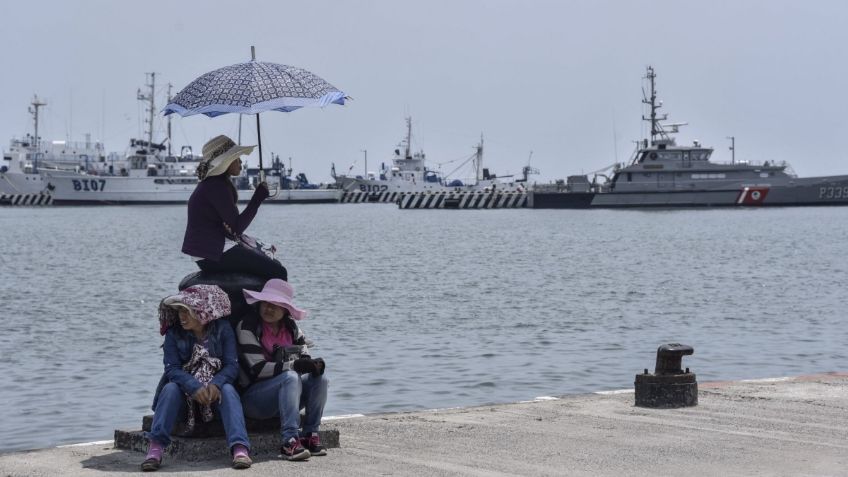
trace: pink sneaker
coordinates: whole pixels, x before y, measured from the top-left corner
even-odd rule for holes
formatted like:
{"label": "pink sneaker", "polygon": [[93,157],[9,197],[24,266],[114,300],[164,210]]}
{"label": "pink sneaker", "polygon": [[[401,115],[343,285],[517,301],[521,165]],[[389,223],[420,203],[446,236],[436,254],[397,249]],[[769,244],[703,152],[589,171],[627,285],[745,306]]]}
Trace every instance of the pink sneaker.
{"label": "pink sneaker", "polygon": [[297,438],[291,437],[281,448],[281,453],[280,457],[286,460],[296,461],[308,459],[311,455],[309,450],[305,449]]}
{"label": "pink sneaker", "polygon": [[310,452],[311,456],[323,456],[327,455],[326,449],[321,445],[319,434],[317,432],[313,432],[308,436],[300,436],[300,444]]}

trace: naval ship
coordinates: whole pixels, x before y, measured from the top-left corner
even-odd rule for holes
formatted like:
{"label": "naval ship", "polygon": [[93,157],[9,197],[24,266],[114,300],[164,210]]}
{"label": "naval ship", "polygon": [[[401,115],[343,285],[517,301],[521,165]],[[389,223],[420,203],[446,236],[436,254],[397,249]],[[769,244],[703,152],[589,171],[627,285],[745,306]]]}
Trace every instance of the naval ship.
{"label": "naval ship", "polygon": [[[452,193],[468,193],[496,191],[509,192],[524,191],[524,183],[517,180],[505,182],[500,180],[511,176],[498,176],[483,166],[483,140],[482,136],[473,154],[463,159],[450,174],[443,176],[439,171],[428,168],[424,151],[414,152],[412,148],[412,117],[406,117],[406,136],[394,151],[391,168],[382,163],[379,173],[367,171],[367,151],[366,155],[366,177],[337,173],[333,164],[331,173],[336,182],[336,187],[344,191],[341,202],[346,203],[378,202],[385,203],[396,203],[401,197],[425,194]],[[465,181],[458,179],[448,180],[447,176],[451,176],[458,171],[463,170],[470,162],[475,178]],[[454,160],[442,164],[459,161]]]}
{"label": "naval ship", "polygon": [[[101,142],[92,143],[88,135],[84,144],[61,141],[55,141],[51,144],[38,140],[38,109],[47,103],[35,98],[30,109],[34,118],[35,136],[28,135],[24,140],[13,140],[9,152],[4,152],[0,170],[0,205],[51,205],[183,204],[187,202],[197,185],[196,168],[202,158],[193,154],[190,146],[183,146],[179,155],[170,154],[170,123],[168,127],[168,137],[161,143],[154,142],[155,96],[155,73],[149,73],[148,94],[137,93],[137,99],[146,103],[146,139],[131,139],[126,154],[106,153]],[[339,201],[342,191],[309,184],[303,173],[295,180],[291,179],[291,169],[284,168],[278,156],[267,178],[267,183],[272,193],[267,203],[334,203]],[[239,192],[239,202],[248,202],[258,182],[258,169],[248,169],[232,181]]]}
{"label": "naval ship", "polygon": [[668,118],[667,114],[657,114],[663,103],[657,100],[655,70],[649,66],[645,77],[649,84],[650,96],[644,95],[643,102],[650,108],[650,114],[641,118],[650,123],[650,138],[642,139],[628,164],[614,164],[611,176],[596,173],[591,179],[586,175],[570,176],[557,187],[538,187],[531,195],[528,206],[535,208],[635,208],[658,207],[782,206],[803,206],[848,205],[848,175],[799,178],[787,162],[767,161],[760,163],[733,160],[729,163],[711,162],[712,148],[702,146],[696,141],[690,146],[678,146],[672,136],[686,123],[662,124]]}

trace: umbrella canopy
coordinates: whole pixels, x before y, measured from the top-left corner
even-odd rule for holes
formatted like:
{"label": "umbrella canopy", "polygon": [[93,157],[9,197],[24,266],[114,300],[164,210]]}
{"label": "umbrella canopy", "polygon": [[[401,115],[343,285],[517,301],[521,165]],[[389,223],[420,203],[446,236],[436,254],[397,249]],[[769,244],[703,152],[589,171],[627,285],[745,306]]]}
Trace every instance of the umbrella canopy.
{"label": "umbrella canopy", "polygon": [[180,91],[163,110],[164,115],[176,113],[184,117],[199,114],[213,117],[229,113],[256,114],[260,177],[264,179],[261,134],[259,119],[259,113],[272,110],[288,112],[307,106],[325,106],[331,104],[344,105],[346,95],[321,78],[306,70],[292,66],[255,61],[255,49],[251,47],[253,59],[249,62],[232,65],[203,74]]}
{"label": "umbrella canopy", "polygon": [[176,113],[182,116],[201,114],[211,117],[229,113],[256,114],[272,110],[288,112],[307,106],[325,106],[331,104],[344,105],[345,94],[321,78],[306,70],[291,66],[265,62],[251,61],[225,67],[204,74],[182,89],[163,110],[164,115]]}

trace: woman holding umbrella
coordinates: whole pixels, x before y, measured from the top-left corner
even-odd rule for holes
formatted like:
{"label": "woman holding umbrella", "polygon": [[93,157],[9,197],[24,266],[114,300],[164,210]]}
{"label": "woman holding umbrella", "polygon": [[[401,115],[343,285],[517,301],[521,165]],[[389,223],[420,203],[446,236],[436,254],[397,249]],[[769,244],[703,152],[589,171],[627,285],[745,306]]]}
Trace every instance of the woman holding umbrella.
{"label": "woman holding umbrella", "polygon": [[[198,168],[200,182],[189,200],[189,219],[182,251],[196,258],[202,271],[240,271],[254,274],[266,279],[276,278],[287,280],[287,270],[278,262],[250,247],[234,246],[255,215],[260,203],[269,195],[267,185],[260,183],[247,207],[240,215],[235,204],[236,193],[227,176],[238,174],[240,166],[234,161],[241,155],[249,153],[254,147],[239,147],[227,136],[217,136],[204,146],[203,154],[209,164]],[[227,114],[251,114],[256,116],[259,169],[263,170],[261,133],[259,113],[266,111],[290,112],[308,106],[324,107],[330,104],[344,105],[347,96],[332,85],[309,71],[292,66],[255,61],[255,49],[251,47],[251,61],[228,66],[203,74],[180,91],[163,110],[165,115],[176,113],[184,117],[199,114],[211,117]]]}
{"label": "woman holding umbrella", "polygon": [[266,280],[276,278],[287,280],[287,270],[281,263],[261,251],[241,243],[242,235],[253,220],[261,203],[270,195],[267,185],[264,181],[257,186],[250,201],[243,211],[239,212],[237,205],[237,192],[229,177],[236,176],[241,172],[240,156],[249,154],[255,146],[240,146],[227,136],[219,135],[206,143],[203,148],[203,160],[197,168],[197,174],[200,181],[190,197],[188,204],[188,219],[182,248],[182,252],[193,257],[202,271],[215,272],[244,272]]}

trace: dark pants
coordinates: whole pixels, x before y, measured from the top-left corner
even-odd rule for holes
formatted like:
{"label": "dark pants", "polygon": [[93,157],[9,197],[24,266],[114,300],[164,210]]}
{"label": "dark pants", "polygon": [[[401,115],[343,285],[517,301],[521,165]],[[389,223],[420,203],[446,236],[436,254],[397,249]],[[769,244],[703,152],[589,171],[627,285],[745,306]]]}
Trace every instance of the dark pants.
{"label": "dark pants", "polygon": [[236,245],[225,252],[222,256],[219,261],[213,261],[208,259],[204,259],[197,262],[200,269],[205,272],[238,272],[250,274],[260,277],[265,280],[276,278],[287,280],[287,270],[280,262],[267,256],[260,252],[254,251],[240,245]]}

